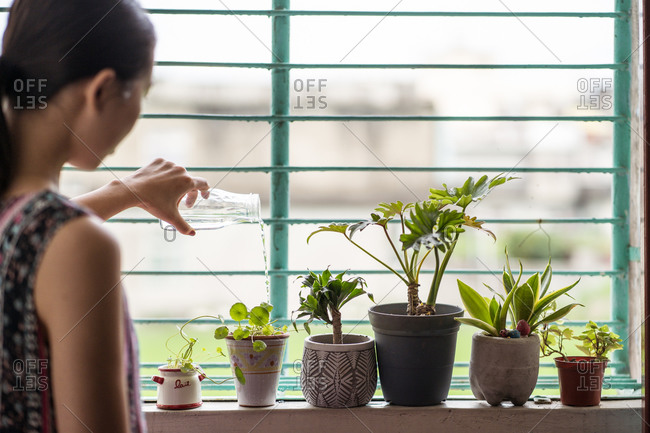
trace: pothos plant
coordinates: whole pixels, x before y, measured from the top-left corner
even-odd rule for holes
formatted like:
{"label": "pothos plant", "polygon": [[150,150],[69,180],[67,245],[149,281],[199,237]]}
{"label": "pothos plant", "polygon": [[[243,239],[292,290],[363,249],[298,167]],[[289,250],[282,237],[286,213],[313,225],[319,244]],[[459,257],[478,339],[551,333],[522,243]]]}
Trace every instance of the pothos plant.
{"label": "pothos plant", "polygon": [[[505,253],[506,263],[502,273],[503,294],[493,289],[488,285],[484,284],[493,294],[492,299],[484,297],[471,287],[459,280],[457,282],[461,298],[466,310],[471,317],[465,318],[454,318],[459,322],[477,327],[491,336],[509,338],[518,338],[535,332],[539,326],[560,320],[576,307],[582,305],[578,303],[572,303],[558,309],[557,304],[558,298],[567,293],[579,283],[579,279],[566,287],[551,292],[552,268],[550,259],[542,275],[538,272],[532,275],[524,282],[520,284],[523,273],[523,265],[519,260],[519,273],[516,280],[511,269],[507,249]],[[506,329],[506,322],[509,317],[513,330]]]}
{"label": "pothos plant", "polygon": [[[472,176],[468,178],[461,187],[449,187],[444,183],[442,189],[430,189],[430,194],[427,200],[405,204],[400,201],[389,203],[380,203],[368,220],[351,224],[345,223],[333,223],[327,226],[322,226],[308,236],[307,243],[316,233],[329,232],[337,233],[345,237],[348,241],[401,279],[407,287],[407,315],[428,315],[435,314],[436,301],[444,273],[458,241],[466,227],[481,230],[496,239],[494,234],[483,227],[484,223],[469,215],[467,209],[470,204],[479,202],[484,198],[496,187],[515,178],[499,175],[491,179],[484,175],[476,181]],[[370,226],[380,227],[390,248],[397,259],[399,266],[395,268],[354,240],[354,235]],[[428,294],[423,303],[419,296],[420,276],[424,263],[431,255],[434,259],[434,271]],[[398,239],[392,238],[388,225],[393,220],[398,220],[400,229]]]}
{"label": "pothos plant", "polygon": [[294,328],[298,332],[296,320],[307,317],[303,325],[308,334],[311,334],[310,325],[315,318],[333,326],[333,344],[342,344],[341,308],[350,301],[365,294],[374,302],[373,295],[365,291],[366,283],[364,279],[360,277],[344,280],[345,271],[335,276],[328,269],[319,274],[310,271],[308,276],[298,278],[303,278],[302,287],[309,290],[305,297],[301,291],[299,297],[301,306],[293,313],[299,313],[293,323]]}
{"label": "pothos plant", "polygon": [[[179,350],[172,350],[169,346],[170,340],[176,336],[174,335],[167,340],[166,345],[167,349],[174,355],[167,358],[167,368],[179,369],[185,373],[194,371],[202,375],[215,384],[222,384],[231,378],[220,381],[216,381],[207,375],[200,365],[194,363],[193,356],[194,347],[199,340],[186,334],[184,330],[187,325],[199,319],[208,318],[216,319],[223,322],[223,318],[219,316],[203,315],[194,318],[186,322],[178,329],[178,333],[185,343]],[[235,372],[236,378],[243,384],[245,384],[245,379],[243,373],[239,367],[236,367]],[[221,347],[217,347],[216,352],[217,356],[225,356]]]}

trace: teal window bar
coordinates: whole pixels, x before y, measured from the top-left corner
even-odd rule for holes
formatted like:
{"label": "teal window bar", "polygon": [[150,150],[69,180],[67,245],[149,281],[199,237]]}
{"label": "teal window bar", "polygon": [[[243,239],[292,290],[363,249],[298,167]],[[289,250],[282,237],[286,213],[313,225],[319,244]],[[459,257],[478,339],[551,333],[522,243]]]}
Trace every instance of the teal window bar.
{"label": "teal window bar", "polygon": [[[377,172],[381,173],[416,172],[509,172],[512,167],[354,166],[290,166],[290,124],[301,122],[581,122],[606,122],[613,126],[613,163],[611,167],[517,167],[517,173],[573,173],[602,174],[611,176],[613,215],[604,218],[488,219],[490,224],[547,224],[604,225],[611,226],[612,234],[611,269],[604,271],[575,270],[569,271],[556,271],[555,275],[586,276],[605,276],[611,279],[611,319],[607,323],[619,334],[628,335],[629,246],[630,242],[629,214],[630,206],[630,98],[631,84],[630,55],[633,51],[632,40],[631,0],[617,1],[614,12],[513,12],[364,11],[291,10],[289,0],[273,0],[271,10],[148,9],[152,15],[208,15],[263,16],[271,18],[271,61],[262,63],[173,61],[156,61],[155,67],[212,68],[241,68],[267,70],[271,76],[271,111],[265,115],[213,114],[161,114],[145,113],[140,117],[151,120],[178,120],[263,122],[271,125],[271,157],[268,166],[244,167],[188,166],[190,172],[262,173],[270,176],[271,198],[270,218],[264,220],[270,227],[270,257],[271,301],[274,306],[273,316],[282,323],[288,323],[290,315],[288,305],[290,277],[303,274],[305,270],[289,269],[289,233],[292,226],[330,223],[331,219],[291,218],[289,190],[292,175],[299,173],[328,172]],[[337,17],[405,17],[424,20],[431,17],[477,17],[487,20],[494,18],[540,18],[554,20],[576,18],[614,21],[614,63],[582,64],[396,64],[290,63],[291,19],[310,16]],[[307,70],[341,69],[358,70],[386,69],[407,70],[429,69],[480,70],[607,70],[614,72],[614,106],[612,115],[568,116],[460,116],[436,115],[291,115],[290,72],[298,69]],[[616,389],[640,389],[641,384],[630,377],[628,350],[616,351],[611,365],[617,373],[608,378],[609,387]],[[129,275],[156,276],[225,276],[264,275],[263,270],[171,271],[134,270]],[[553,376],[539,376],[538,389],[557,389],[557,378]],[[153,218],[114,218],[109,222],[126,224],[157,223]],[[299,377],[283,376],[280,389],[299,390]],[[183,319],[136,319],[137,324],[181,324]],[[451,389],[468,390],[470,385],[466,376],[454,376]],[[491,270],[468,270],[450,269],[446,273],[459,275],[490,274]],[[203,382],[206,389],[233,390],[232,382],[217,386]],[[389,271],[368,269],[353,269],[356,274],[383,274]],[[106,167],[99,170],[132,172],[137,167]],[[203,368],[225,368],[227,363],[202,363]],[[150,390],[156,387],[147,377],[143,375],[143,387]],[[142,363],[144,370],[156,367],[159,363]],[[359,321],[343,321],[348,325],[357,325]],[[567,322],[571,325],[583,325],[585,322]],[[294,366],[288,361],[285,366],[288,371]],[[551,362],[543,361],[541,367],[550,366]],[[467,363],[458,363],[456,367],[467,367]],[[208,320],[196,323],[215,323]]]}

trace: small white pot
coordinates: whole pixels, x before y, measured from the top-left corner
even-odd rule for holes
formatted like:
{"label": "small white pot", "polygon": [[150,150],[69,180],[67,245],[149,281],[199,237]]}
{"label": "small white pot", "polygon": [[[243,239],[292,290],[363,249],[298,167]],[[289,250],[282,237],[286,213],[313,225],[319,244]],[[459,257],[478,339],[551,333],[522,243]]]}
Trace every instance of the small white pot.
{"label": "small white pot", "polygon": [[164,365],[158,367],[161,376],[156,375],[152,376],[152,380],[158,384],[157,389],[157,407],[163,409],[189,409],[198,407],[202,405],[201,390],[201,381],[206,377],[196,371],[192,371],[185,373],[178,368],[168,368]]}

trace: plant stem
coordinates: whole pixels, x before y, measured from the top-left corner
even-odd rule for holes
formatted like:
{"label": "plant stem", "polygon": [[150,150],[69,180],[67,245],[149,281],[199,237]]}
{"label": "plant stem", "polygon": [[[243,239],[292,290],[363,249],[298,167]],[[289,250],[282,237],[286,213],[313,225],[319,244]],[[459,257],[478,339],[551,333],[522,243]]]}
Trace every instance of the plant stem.
{"label": "plant stem", "polygon": [[336,309],[330,306],[331,316],[332,316],[333,332],[333,344],[342,344],[342,332],[341,317],[341,313]]}
{"label": "plant stem", "polygon": [[420,303],[420,300],[418,294],[418,283],[412,283],[408,285],[407,295],[408,299],[407,310],[407,315],[417,315],[417,308]]}
{"label": "plant stem", "polygon": [[401,261],[400,255],[391,239],[386,227],[386,226],[383,227],[385,235],[399,262],[402,268],[406,274],[409,282],[414,282],[411,274],[409,265],[408,260],[408,256],[405,257],[405,261]]}
{"label": "plant stem", "polygon": [[436,302],[437,296],[442,279],[448,263],[450,259],[460,234],[456,234],[454,240],[448,248],[441,263],[438,266],[438,258],[439,260],[437,249],[436,250],[436,268],[432,285],[430,289],[429,294],[427,301],[427,305],[434,307]]}
{"label": "plant stem", "polygon": [[[400,216],[401,230],[401,234],[405,234],[406,230],[403,212],[398,215]],[[408,265],[408,254],[406,249],[403,249],[404,260]],[[415,253],[412,259],[413,260],[411,264],[412,267],[416,260],[417,253]],[[417,273],[415,276],[417,281]]]}
{"label": "plant stem", "polygon": [[429,249],[422,259],[419,262],[419,264],[417,268],[416,275],[419,276],[422,267],[426,259],[431,252],[432,251],[436,249],[434,247],[433,249]]}
{"label": "plant stem", "polygon": [[[407,280],[401,275],[388,265],[375,256],[365,249],[360,245],[355,242],[345,233],[345,237],[354,245],[362,251],[368,255],[383,266],[394,274],[407,285],[409,284],[409,281]],[[400,265],[404,266],[400,259]]]}

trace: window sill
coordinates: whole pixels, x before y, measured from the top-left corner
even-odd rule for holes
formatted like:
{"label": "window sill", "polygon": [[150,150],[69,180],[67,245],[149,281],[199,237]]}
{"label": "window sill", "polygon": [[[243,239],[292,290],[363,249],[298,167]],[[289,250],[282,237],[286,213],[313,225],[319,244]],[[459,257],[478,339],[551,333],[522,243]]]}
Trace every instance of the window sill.
{"label": "window sill", "polygon": [[552,404],[536,404],[530,401],[522,407],[514,407],[508,404],[495,408],[482,401],[466,400],[450,400],[438,406],[424,407],[404,407],[388,405],[382,401],[372,402],[368,406],[351,409],[324,409],[314,407],[303,401],[285,401],[268,408],[242,408],[235,402],[205,402],[200,408],[182,411],[159,410],[153,403],[145,403],[144,410],[150,433],[184,432],[189,433],[220,431],[249,433],[255,431],[267,433],[306,432],[311,433],[327,425],[327,431],[342,432],[365,431],[374,433],[387,432],[431,432],[433,426],[448,433],[463,433],[473,431],[484,433],[501,433],[505,431],[548,433],[587,431],[591,433],[639,432],[642,424],[641,414],[642,400],[604,400],[599,407],[580,408],[564,406],[555,400]]}

